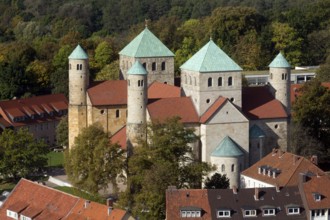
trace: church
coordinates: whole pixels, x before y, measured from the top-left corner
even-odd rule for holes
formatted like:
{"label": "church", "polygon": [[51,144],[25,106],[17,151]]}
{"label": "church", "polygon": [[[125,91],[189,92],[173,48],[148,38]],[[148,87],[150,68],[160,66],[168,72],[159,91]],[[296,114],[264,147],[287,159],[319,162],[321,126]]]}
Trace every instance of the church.
{"label": "church", "polygon": [[227,175],[230,180],[230,187],[239,187],[240,179],[240,172],[255,163],[276,148],[286,150],[288,146],[288,128],[290,117],[290,65],[280,52],[269,65],[269,81],[266,86],[252,87],[242,87],[242,68],[214,43],[212,39],[181,66],[181,87],[174,86],[174,55],[147,27],[119,52],[120,80],[113,80],[98,82],[89,82],[89,65],[88,56],[82,47],[78,45],[69,57],[69,106],[68,110],[69,124],[69,147],[72,147],[75,138],[83,128],[97,122],[103,126],[104,130],[112,135],[111,140],[118,143],[124,148],[129,149],[137,145],[136,138],[145,135],[144,127],[147,122],[157,120],[161,121],[170,117],[179,116],[185,127],[193,128],[201,140],[191,145],[193,151],[200,160],[216,165],[218,173]]}

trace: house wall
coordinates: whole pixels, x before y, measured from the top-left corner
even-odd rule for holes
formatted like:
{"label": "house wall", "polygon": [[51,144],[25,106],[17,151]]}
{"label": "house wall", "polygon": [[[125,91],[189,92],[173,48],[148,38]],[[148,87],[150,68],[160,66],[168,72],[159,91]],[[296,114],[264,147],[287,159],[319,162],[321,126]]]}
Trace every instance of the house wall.
{"label": "house wall", "polygon": [[31,124],[29,125],[19,127],[15,127],[15,130],[22,129],[20,128],[24,128],[28,129],[29,132],[32,133],[35,139],[39,140],[43,139],[48,146],[52,147],[56,147],[56,128],[59,123],[59,120],[55,120],[53,121],[49,121],[42,123]]}
{"label": "house wall", "polygon": [[[243,188],[256,188],[256,187],[260,188],[271,187],[275,187],[275,186],[258,180],[242,175],[241,174],[240,181],[240,187]],[[259,175],[264,175],[262,174],[261,174]],[[272,178],[271,176],[270,178]]]}

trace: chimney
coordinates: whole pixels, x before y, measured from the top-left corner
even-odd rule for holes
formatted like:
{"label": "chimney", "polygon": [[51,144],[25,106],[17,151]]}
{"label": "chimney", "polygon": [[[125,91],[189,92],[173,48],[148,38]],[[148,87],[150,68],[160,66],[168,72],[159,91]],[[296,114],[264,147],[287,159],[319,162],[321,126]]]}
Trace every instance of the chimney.
{"label": "chimney", "polygon": [[278,149],[278,157],[281,158],[283,154],[283,153],[281,149]]}
{"label": "chimney", "polygon": [[316,165],[318,165],[318,159],[317,155],[313,155],[311,158],[311,162]]}
{"label": "chimney", "polygon": [[254,199],[257,201],[259,201],[259,188],[255,188],[255,192]]}
{"label": "chimney", "polygon": [[278,184],[277,183],[275,184],[276,192],[280,192],[280,188]]}
{"label": "chimney", "polygon": [[113,207],[108,207],[108,215],[109,217],[113,209]]}
{"label": "chimney", "polygon": [[109,207],[113,207],[113,198],[108,198],[106,201],[106,205]]}
{"label": "chimney", "polygon": [[237,187],[235,185],[231,188],[233,189],[233,194],[237,194]]}
{"label": "chimney", "polygon": [[84,204],[84,208],[87,208],[89,206],[90,202],[89,200],[86,200]]}

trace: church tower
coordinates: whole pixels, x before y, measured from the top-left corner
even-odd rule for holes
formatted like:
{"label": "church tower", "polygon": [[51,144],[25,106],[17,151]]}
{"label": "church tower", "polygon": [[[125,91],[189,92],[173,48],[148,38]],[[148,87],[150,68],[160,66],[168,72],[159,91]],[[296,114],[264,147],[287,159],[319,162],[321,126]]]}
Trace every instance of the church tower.
{"label": "church tower", "polygon": [[291,79],[290,70],[291,66],[290,65],[281,53],[280,52],[270,64],[269,67],[270,67],[269,72],[269,79],[268,81],[270,85],[270,90],[274,97],[282,103],[286,108],[288,115],[290,115],[291,108],[290,105],[290,87]]}
{"label": "church tower", "polygon": [[70,120],[68,121],[69,137],[69,149],[73,146],[74,142],[74,138],[80,133],[81,129],[87,126],[87,113],[86,92],[89,85],[89,75],[88,56],[79,44],[70,55],[69,57],[69,105],[68,116]]}
{"label": "church tower", "polygon": [[127,71],[127,96],[128,94],[127,101],[127,121],[126,125],[127,147],[130,154],[132,148],[136,146],[138,139],[146,137],[145,124],[146,126],[146,116],[147,94],[148,80],[147,76],[148,76],[147,72],[140,62],[136,61],[131,68]]}

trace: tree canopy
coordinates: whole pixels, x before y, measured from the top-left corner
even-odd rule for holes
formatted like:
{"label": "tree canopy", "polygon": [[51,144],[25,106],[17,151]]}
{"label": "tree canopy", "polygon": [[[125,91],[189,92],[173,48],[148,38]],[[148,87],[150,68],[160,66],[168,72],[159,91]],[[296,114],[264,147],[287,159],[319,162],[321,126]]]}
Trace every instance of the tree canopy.
{"label": "tree canopy", "polygon": [[220,173],[216,173],[212,175],[211,178],[207,177],[204,183],[204,188],[207,189],[225,189],[229,188],[229,185],[230,181],[224,173],[224,175],[218,174]]}
{"label": "tree canopy", "polygon": [[9,129],[5,129],[0,136],[0,168],[1,178],[17,181],[19,178],[23,177],[25,178],[37,173],[43,169],[47,164],[47,160],[46,155],[48,151],[47,145],[41,140],[35,140],[32,134],[26,129],[20,129],[16,131]]}
{"label": "tree canopy", "polygon": [[148,141],[140,140],[139,146],[134,149],[133,155],[129,158],[128,165],[128,184],[127,191],[120,196],[120,204],[124,207],[129,207],[133,214],[141,219],[163,219],[165,216],[165,191],[168,186],[175,186],[178,188],[200,188],[203,178],[212,168],[208,163],[198,161],[192,152],[191,144],[195,142],[197,137],[194,134],[194,130],[185,128],[179,121],[179,118],[172,118],[162,122],[155,122],[149,125],[147,129]]}
{"label": "tree canopy", "polygon": [[72,149],[68,149],[65,154],[65,167],[66,173],[74,186],[93,194],[97,194],[99,190],[106,188],[110,182],[116,187],[116,177],[121,174],[124,169],[125,161],[124,151],[120,147],[118,144],[113,144],[110,142],[108,134],[104,132],[100,124],[94,124],[86,128],[82,129],[81,133],[76,137]]}

